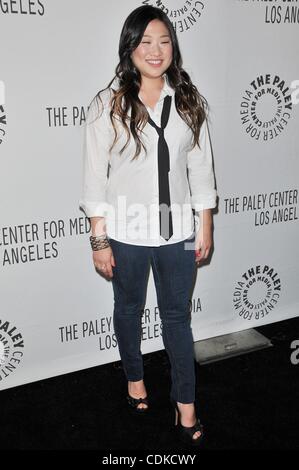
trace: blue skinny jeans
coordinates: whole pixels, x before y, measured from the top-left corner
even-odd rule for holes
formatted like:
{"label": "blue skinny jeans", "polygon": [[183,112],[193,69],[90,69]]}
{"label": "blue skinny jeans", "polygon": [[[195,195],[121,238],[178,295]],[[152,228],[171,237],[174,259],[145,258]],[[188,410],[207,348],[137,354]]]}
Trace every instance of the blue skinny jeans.
{"label": "blue skinny jeans", "polygon": [[[137,381],[142,380],[144,375],[142,354],[140,349],[141,345],[141,319],[146,297],[148,277],[150,266],[152,267],[162,328],[162,340],[171,365],[171,388],[170,397],[175,401],[182,403],[191,403],[195,401],[195,368],[192,329],[190,324],[191,318],[189,305],[195,272],[195,256],[194,247],[195,233],[189,239],[168,245],[153,247],[128,244],[109,238],[116,265],[113,269],[113,275],[112,279],[114,298],[113,322],[124,372],[128,381]],[[185,242],[187,242],[189,249],[185,249]]]}

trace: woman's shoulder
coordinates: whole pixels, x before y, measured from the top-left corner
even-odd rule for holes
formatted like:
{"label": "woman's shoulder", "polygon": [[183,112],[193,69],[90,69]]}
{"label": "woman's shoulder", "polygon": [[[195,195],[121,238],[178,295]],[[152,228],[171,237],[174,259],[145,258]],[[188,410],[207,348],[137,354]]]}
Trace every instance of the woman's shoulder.
{"label": "woman's shoulder", "polygon": [[99,105],[105,108],[111,107],[110,106],[110,101],[113,95],[113,90],[111,87],[107,87],[104,89],[99,91],[95,97],[95,101],[98,102]]}
{"label": "woman's shoulder", "polygon": [[99,91],[96,96],[96,100],[101,108],[105,109],[106,111],[111,109],[111,101],[114,96],[116,91],[120,88],[120,83],[119,79],[116,75],[111,82],[110,80],[110,82],[107,87]]}
{"label": "woman's shoulder", "polygon": [[106,114],[110,107],[110,102],[111,98],[113,95],[113,90],[109,87],[105,87],[107,88],[102,89],[99,91],[97,93],[92,99],[88,107],[88,115],[89,115],[91,119],[100,115],[104,112]]}

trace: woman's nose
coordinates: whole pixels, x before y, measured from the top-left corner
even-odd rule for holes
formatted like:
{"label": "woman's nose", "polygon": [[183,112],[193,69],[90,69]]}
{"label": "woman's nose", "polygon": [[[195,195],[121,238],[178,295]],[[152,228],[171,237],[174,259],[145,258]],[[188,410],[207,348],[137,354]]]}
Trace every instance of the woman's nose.
{"label": "woman's nose", "polygon": [[151,52],[154,54],[160,55],[161,51],[161,49],[159,45],[160,44],[152,44],[151,47]]}

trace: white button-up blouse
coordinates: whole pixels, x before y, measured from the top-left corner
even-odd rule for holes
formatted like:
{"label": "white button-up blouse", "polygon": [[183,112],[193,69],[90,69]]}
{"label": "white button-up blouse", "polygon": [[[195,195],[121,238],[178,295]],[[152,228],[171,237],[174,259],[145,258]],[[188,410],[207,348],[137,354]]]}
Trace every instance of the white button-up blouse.
{"label": "white button-up blouse", "polygon": [[[173,236],[167,241],[160,236],[159,217],[158,157],[158,132],[148,122],[144,128],[141,137],[147,149],[147,155],[142,147],[137,159],[131,160],[135,152],[135,142],[131,134],[130,142],[121,155],[120,150],[126,142],[127,135],[120,121],[117,121],[118,139],[110,155],[108,151],[114,139],[114,133],[109,114],[109,101],[113,93],[109,88],[101,92],[102,104],[93,101],[87,113],[85,128],[83,151],[83,173],[82,190],[79,205],[87,217],[105,217],[107,237],[134,245],[157,246],[175,243],[186,239],[191,236],[196,229],[193,210],[197,211],[216,207],[216,195],[210,140],[206,120],[201,127],[200,136],[200,149],[197,144],[191,151],[192,132],[176,111],[174,100],[175,90],[170,87],[165,72],[164,76],[164,85],[154,110],[145,105],[151,118],[160,128],[163,103],[165,95],[173,96],[169,119],[164,134],[169,150],[170,163],[169,180],[170,197],[173,223]],[[116,77],[110,88],[117,88],[118,81]]]}

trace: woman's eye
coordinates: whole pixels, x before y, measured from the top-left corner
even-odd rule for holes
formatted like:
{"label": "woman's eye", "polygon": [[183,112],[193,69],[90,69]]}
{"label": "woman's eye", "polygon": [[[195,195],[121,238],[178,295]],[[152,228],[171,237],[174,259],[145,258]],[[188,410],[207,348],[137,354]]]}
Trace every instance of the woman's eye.
{"label": "woman's eye", "polygon": [[[147,42],[143,41],[142,44],[150,44],[150,42]],[[169,44],[169,41],[165,42],[162,42],[162,44]]]}

